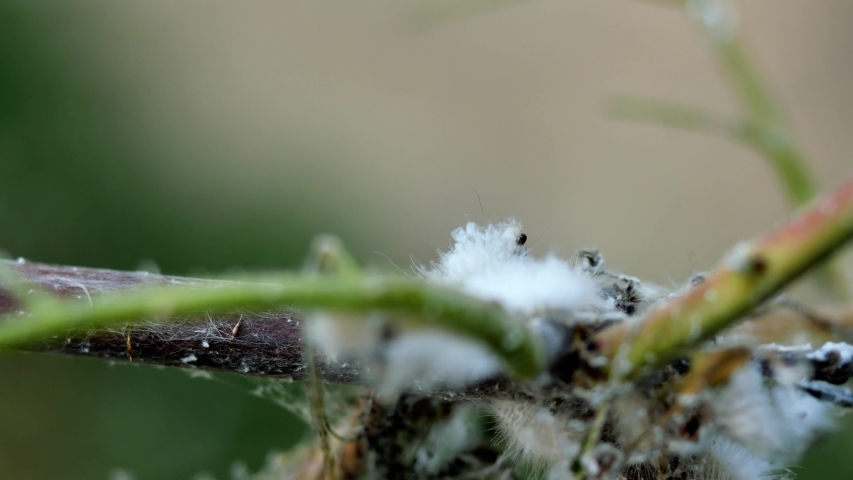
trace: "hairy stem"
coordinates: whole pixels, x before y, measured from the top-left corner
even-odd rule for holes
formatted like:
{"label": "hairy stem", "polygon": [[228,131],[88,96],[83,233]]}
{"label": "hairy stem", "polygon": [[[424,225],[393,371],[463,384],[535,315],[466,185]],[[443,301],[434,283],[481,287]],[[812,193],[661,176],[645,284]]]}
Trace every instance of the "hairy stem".
{"label": "hairy stem", "polygon": [[22,299],[10,299],[24,304],[29,317],[24,321],[9,317],[0,324],[0,349],[39,341],[75,329],[88,329],[136,321],[163,318],[172,319],[209,312],[293,307],[346,312],[384,311],[397,313],[411,323],[441,328],[482,341],[504,359],[512,374],[525,378],[537,375],[544,367],[545,359],[540,340],[521,322],[510,316],[499,306],[478,300],[453,290],[414,280],[373,276],[330,276],[289,275],[270,278],[263,282],[200,282],[172,278],[170,287],[154,286],[132,291],[92,297],[87,289],[80,299],[37,301],[27,306]]}

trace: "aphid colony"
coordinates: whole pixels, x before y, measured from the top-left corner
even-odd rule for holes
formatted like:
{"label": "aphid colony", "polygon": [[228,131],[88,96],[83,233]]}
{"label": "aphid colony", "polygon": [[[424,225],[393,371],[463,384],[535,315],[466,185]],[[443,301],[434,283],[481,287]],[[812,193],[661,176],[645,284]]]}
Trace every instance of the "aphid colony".
{"label": "aphid colony", "polygon": [[[526,327],[541,335],[552,355],[548,372],[527,383],[507,378],[500,360],[481,344],[442,331],[411,327],[378,314],[364,322],[350,322],[321,314],[311,322],[310,338],[330,362],[361,362],[374,391],[364,398],[355,416],[332,428],[342,436],[328,447],[332,462],[319,463],[320,452],[307,457],[293,474],[303,478],[486,478],[501,479],[522,478],[521,463],[552,479],[608,479],[751,480],[783,477],[816,436],[832,428],[838,406],[853,406],[851,393],[836,386],[847,382],[853,368],[853,348],[843,343],[827,343],[823,346],[766,344],[746,326],[717,337],[700,351],[639,378],[620,378],[618,372],[602,375],[602,361],[589,340],[593,334],[615,323],[637,322],[650,305],[680,295],[604,269],[604,259],[595,251],[580,251],[570,262],[552,255],[534,259],[523,246],[527,238],[516,221],[481,227],[471,223],[452,232],[453,245],[435,264],[417,269],[426,282],[453,287],[476,297],[500,304]],[[702,282],[700,274],[685,286]]]}

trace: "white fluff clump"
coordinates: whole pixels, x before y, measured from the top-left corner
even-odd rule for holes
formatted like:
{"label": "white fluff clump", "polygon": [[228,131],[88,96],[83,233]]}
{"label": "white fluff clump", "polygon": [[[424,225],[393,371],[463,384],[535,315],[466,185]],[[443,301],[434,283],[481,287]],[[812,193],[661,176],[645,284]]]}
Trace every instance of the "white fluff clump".
{"label": "white fluff clump", "polygon": [[764,386],[761,374],[756,368],[746,367],[734,374],[727,386],[721,389],[713,403],[716,416],[716,425],[722,433],[749,449],[753,453],[765,458],[772,452],[780,448],[784,440],[778,432],[782,427],[776,419],[777,413],[771,398]]}
{"label": "white fluff clump", "polygon": [[774,473],[774,470],[768,462],[755,456],[748,450],[742,446],[722,437],[716,437],[711,440],[709,452],[711,460],[705,469],[703,480],[785,480]]}
{"label": "white fluff clump", "polygon": [[430,390],[437,386],[455,388],[483,380],[500,372],[502,363],[484,344],[436,329],[403,329],[389,339],[384,339],[382,333],[385,322],[378,318],[359,321],[317,312],[306,325],[307,335],[331,365],[337,364],[345,366],[347,362],[355,360],[365,362],[369,372],[368,380],[384,395],[388,396],[406,389]]}
{"label": "white fluff clump", "polygon": [[[599,294],[599,286],[589,273],[553,255],[541,260],[530,258],[518,239],[522,233],[520,224],[512,219],[502,223],[483,227],[470,223],[452,232],[453,244],[450,251],[441,254],[439,262],[421,271],[427,281],[457,288],[473,296],[500,304],[509,311],[530,317],[548,311],[603,310],[609,305]],[[384,395],[415,387],[426,391],[438,386],[452,388],[474,383],[500,373],[502,362],[481,342],[428,328],[395,330],[392,336],[382,336],[382,330],[387,321],[376,318],[366,321],[352,321],[320,313],[308,325],[309,336],[332,363],[356,359],[367,362],[376,386]]]}
{"label": "white fluff clump", "polygon": [[518,257],[526,255],[524,249],[517,245],[517,237],[521,232],[521,224],[514,220],[509,220],[499,224],[482,227],[472,222],[467,223],[464,227],[457,228],[451,234],[453,243],[450,251],[441,254],[440,262],[433,265],[429,271],[424,272],[428,279],[457,284],[462,283],[473,275],[478,275],[512,261]]}
{"label": "white fluff clump", "polygon": [[553,412],[548,408],[534,404],[522,403],[506,400],[493,400],[490,407],[497,417],[499,430],[508,444],[508,451],[512,454],[544,462],[549,465],[556,465],[565,460],[574,458],[580,451],[585,429],[582,423],[574,422],[568,417]]}
{"label": "white fluff clump", "polygon": [[460,454],[472,450],[482,439],[482,434],[477,419],[480,414],[474,406],[469,404],[456,405],[449,419],[437,423],[430,431],[417,450],[415,464],[415,470],[430,478],[436,478],[441,469],[452,461]]}
{"label": "white fluff clump", "polygon": [[594,307],[604,308],[604,301],[598,297],[595,284],[587,274],[577,270],[561,259],[551,256],[541,260],[519,258],[486,272],[473,275],[462,284],[467,293],[480,298],[499,302],[508,310],[526,314],[532,314],[545,310],[565,310],[586,309]]}
{"label": "white fluff clump", "polygon": [[808,355],[809,360],[814,360],[827,361],[830,353],[837,353],[840,357],[840,363],[850,363],[853,359],[853,346],[846,343],[827,342],[819,349]]}
{"label": "white fluff clump", "polygon": [[796,460],[813,441],[817,435],[833,427],[832,406],[820,401],[791,385],[775,384],[768,386],[756,367],[746,367],[735,373],[730,383],[720,391],[713,405],[717,416],[716,423],[722,434],[738,443],[773,466],[778,468]]}
{"label": "white fluff clump", "polygon": [[380,393],[390,394],[413,387],[428,391],[437,386],[452,388],[462,386],[480,381],[498,373],[501,368],[501,362],[484,344],[459,337],[443,331],[428,329],[403,333],[389,342],[384,350],[384,371],[380,380]]}
{"label": "white fluff clump", "polygon": [[[677,361],[639,381],[615,376],[605,384],[598,370],[602,358],[585,342],[600,329],[617,322],[636,322],[651,305],[667,297],[667,292],[634,278],[604,269],[604,260],[595,249],[576,252],[577,265],[552,255],[539,259],[528,256],[520,223],[510,220],[482,227],[471,222],[453,231],[451,248],[427,268],[418,267],[423,279],[502,306],[517,320],[519,329],[528,328],[542,338],[551,358],[549,368],[534,381],[495,388],[493,397],[487,392],[480,405],[494,415],[499,433],[505,442],[507,458],[518,456],[532,462],[553,480],[574,480],[573,467],[580,466],[586,478],[689,478],[693,480],[779,480],[785,466],[796,460],[818,435],[832,428],[836,397],[849,403],[849,393],[815,380],[815,362],[823,362],[844,373],[853,359],[853,346],[832,342],[813,352],[810,346],[753,345],[751,361],[724,365],[717,371],[691,370],[691,362]],[[377,391],[376,401],[393,405],[409,396],[446,388],[443,401],[452,401],[455,390],[501,375],[504,364],[483,342],[385,314],[350,322],[344,316],[318,313],[307,325],[307,334],[326,355],[326,363],[357,361]],[[451,417],[442,419],[421,437],[411,457],[415,470],[429,477],[441,475],[445,466],[462,459],[470,462],[481,438],[472,417],[479,414],[475,409],[456,407]],[[739,247],[728,259],[730,268],[751,269],[748,245]],[[716,347],[752,344],[752,338],[727,335],[715,339]],[[708,384],[695,391],[688,376],[698,372]],[[497,473],[507,466],[502,458],[485,468]],[[600,431],[592,430],[594,418],[605,420]],[[704,279],[697,275],[688,285],[693,287]],[[686,293],[683,289],[669,294],[669,298]],[[724,373],[726,382],[711,380]]]}
{"label": "white fluff clump", "polygon": [[825,433],[834,428],[836,408],[831,404],[817,399],[801,390],[790,387],[777,387],[772,390],[772,401],[779,415],[774,421],[780,425],[779,434],[783,438],[782,447],[773,452],[770,460],[777,466],[781,466],[797,460],[821,433]]}
{"label": "white fluff clump", "polygon": [[465,292],[484,300],[496,301],[510,311],[529,315],[548,310],[604,309],[607,303],[598,295],[598,286],[589,274],[554,256],[543,259],[529,258],[525,249],[517,244],[517,239],[521,232],[521,225],[513,219],[499,224],[483,227],[470,223],[452,232],[453,244],[450,251],[441,254],[439,262],[432,264],[430,269],[422,271],[428,280],[438,283],[460,286]]}
{"label": "white fluff clump", "polygon": [[310,320],[305,323],[306,335],[328,359],[331,363],[336,363],[350,359],[369,355],[377,349],[383,323],[378,319],[354,319],[344,318],[339,315],[333,315],[321,312],[312,313]]}

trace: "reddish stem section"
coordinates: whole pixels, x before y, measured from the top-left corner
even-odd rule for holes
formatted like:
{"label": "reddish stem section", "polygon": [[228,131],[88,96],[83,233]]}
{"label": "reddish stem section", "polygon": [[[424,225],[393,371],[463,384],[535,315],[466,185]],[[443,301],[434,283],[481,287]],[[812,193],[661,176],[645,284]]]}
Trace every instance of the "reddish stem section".
{"label": "reddish stem section", "polygon": [[621,324],[604,331],[596,337],[597,346],[602,353],[612,358],[626,342],[630,342],[627,370],[635,373],[640,366],[652,364],[660,365],[709,338],[738,321],[809,269],[828,257],[853,237],[853,179],[849,179],[841,187],[817,200],[776,231],[764,237],[735,249],[706,280],[683,295],[649,311],[635,331],[631,332],[632,325]]}

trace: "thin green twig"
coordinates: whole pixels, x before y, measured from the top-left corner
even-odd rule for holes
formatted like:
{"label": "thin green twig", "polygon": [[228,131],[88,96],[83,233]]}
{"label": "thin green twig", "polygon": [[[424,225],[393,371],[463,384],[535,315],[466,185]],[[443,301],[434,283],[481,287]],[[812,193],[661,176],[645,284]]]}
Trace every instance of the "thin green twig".
{"label": "thin green twig", "polygon": [[736,121],[727,119],[720,115],[699,107],[654,99],[623,96],[617,96],[610,99],[606,105],[606,115],[614,119],[656,124],[663,127],[681,129],[698,133],[723,136],[728,139],[733,139],[746,145],[753,147],[756,127],[745,121]]}
{"label": "thin green twig", "polygon": [[483,342],[504,360],[510,372],[522,378],[534,377],[543,369],[545,360],[541,342],[521,321],[509,315],[499,306],[473,298],[454,290],[415,280],[370,275],[354,276],[346,275],[326,276],[291,275],[274,277],[262,282],[223,282],[214,288],[177,286],[149,288],[128,293],[97,296],[92,304],[87,301],[68,300],[33,303],[29,309],[29,318],[18,321],[12,315],[0,324],[0,348],[7,348],[32,342],[75,329],[87,329],[138,320],[179,317],[200,312],[242,309],[263,309],[287,307],[362,313],[381,310],[400,314],[400,318],[411,323],[442,328]]}
{"label": "thin green twig", "polygon": [[819,188],[797,143],[784,116],[746,53],[742,40],[736,36],[727,40],[717,39],[711,41],[722,67],[730,79],[730,83],[748,119],[755,127],[752,145],[768,159],[775,170],[792,206],[797,207],[804,205],[818,194]]}

